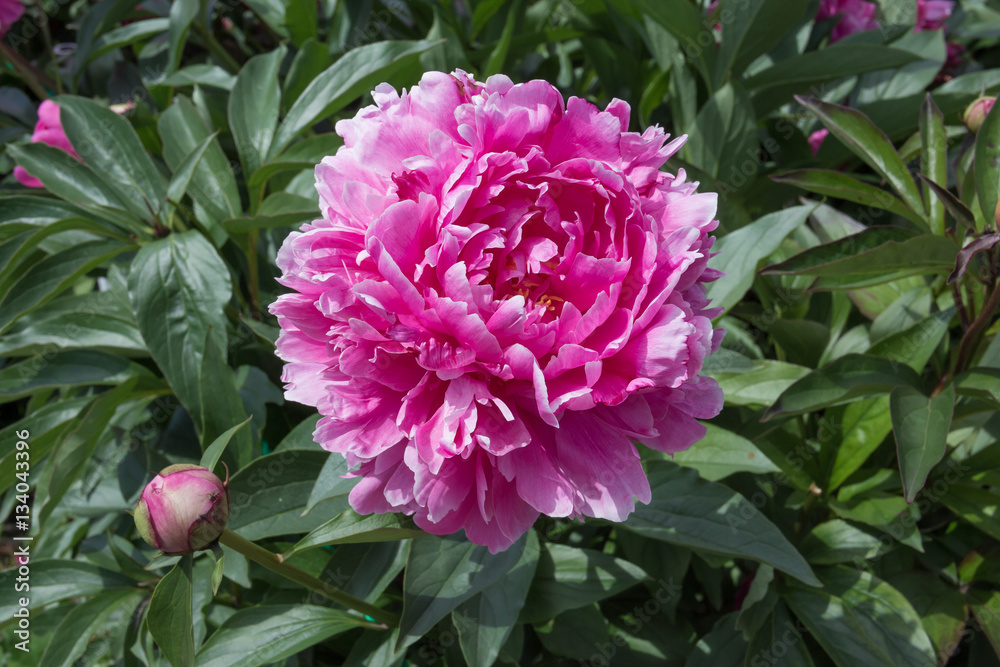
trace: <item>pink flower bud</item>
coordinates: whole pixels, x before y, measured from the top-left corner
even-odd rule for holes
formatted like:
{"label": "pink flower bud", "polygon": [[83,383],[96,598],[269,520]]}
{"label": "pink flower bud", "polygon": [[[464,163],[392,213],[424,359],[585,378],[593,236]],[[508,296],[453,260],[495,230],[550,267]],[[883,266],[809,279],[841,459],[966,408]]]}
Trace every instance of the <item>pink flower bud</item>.
{"label": "pink flower bud", "polygon": [[190,464],[177,464],[166,467],[146,486],[136,507],[134,517],[138,531],[146,542],[167,554],[182,554],[209,548],[221,535],[228,520],[230,504],[227,484],[206,468]]}
{"label": "pink flower bud", "polygon": [[996,100],[996,97],[980,97],[971,103],[966,109],[963,116],[963,122],[968,129],[973,133],[977,133],[991,110]]}

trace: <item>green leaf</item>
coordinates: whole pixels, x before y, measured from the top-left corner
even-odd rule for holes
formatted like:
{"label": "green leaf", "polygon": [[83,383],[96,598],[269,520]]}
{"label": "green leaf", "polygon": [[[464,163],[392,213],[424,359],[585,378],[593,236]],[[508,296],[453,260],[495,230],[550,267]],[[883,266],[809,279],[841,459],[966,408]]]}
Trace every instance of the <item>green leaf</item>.
{"label": "green leaf", "polygon": [[107,386],[118,385],[133,377],[152,379],[152,375],[144,366],[113,354],[92,350],[80,350],[45,354],[30,358],[0,370],[0,404],[32,394],[43,389],[55,389],[61,387],[96,386]]}
{"label": "green leaf", "polygon": [[905,364],[919,373],[923,370],[947,332],[955,311],[953,307],[933,314],[917,322],[913,325],[883,338],[866,351],[868,355],[884,357],[895,362]]}
{"label": "green leaf", "polygon": [[[311,492],[307,503],[305,512],[309,512],[314,507],[322,501],[349,493],[357,482],[356,478],[345,477],[349,470],[346,459],[341,455],[335,454],[327,457]],[[311,431],[308,438],[312,439]]]}
{"label": "green leaf", "polygon": [[811,563],[818,565],[829,565],[841,563],[855,563],[858,559],[865,560],[874,558],[882,552],[881,538],[840,519],[834,519],[817,525],[808,533],[799,546],[802,555]]}
{"label": "green leaf", "polygon": [[375,514],[364,516],[358,514],[352,510],[348,509],[318,527],[284,553],[285,558],[309,549],[335,544],[368,543],[387,541],[394,541],[425,535],[424,531],[416,528],[412,521],[406,517],[394,514]]}
{"label": "green leaf", "polygon": [[751,441],[737,434],[711,424],[706,424],[706,435],[695,445],[687,450],[673,454],[672,459],[677,464],[697,470],[701,477],[710,481],[717,481],[737,472],[748,472],[756,474],[765,474],[779,471],[778,467]]}
{"label": "green leaf", "polygon": [[844,43],[779,60],[775,64],[746,80],[744,85],[754,93],[754,104],[759,114],[763,114],[785,103],[792,94],[823,83],[878,70],[898,68],[919,60],[919,56],[904,50],[874,44],[854,43],[848,44]]}
{"label": "green leaf", "polygon": [[907,386],[896,387],[890,394],[890,411],[906,502],[912,502],[925,483],[931,468],[943,458],[946,448],[946,439],[950,429],[955,400],[955,389],[951,384],[945,390],[930,399],[918,390]]}
{"label": "green leaf", "polygon": [[685,160],[700,168],[712,176],[728,183],[734,181],[737,176],[745,176],[737,171],[747,159],[747,151],[757,145],[756,120],[747,94],[739,85],[730,82],[719,88],[699,111],[692,125],[685,130],[689,138],[682,149]]}
{"label": "green leaf", "polygon": [[158,583],[153,593],[146,618],[150,633],[164,655],[173,667],[193,667],[195,660],[195,648],[192,628],[193,622],[192,565],[193,556],[186,555]]}
{"label": "green leaf", "polygon": [[752,285],[759,262],[772,254],[781,244],[786,237],[805,223],[814,206],[798,206],[768,214],[748,225],[732,232],[717,240],[713,249],[715,256],[709,260],[709,266],[727,274],[707,285],[707,295],[712,301],[713,306],[728,310],[741,300]]}
{"label": "green leaf", "polygon": [[54,347],[63,350],[85,349],[116,353],[128,356],[144,356],[148,353],[129,309],[112,291],[101,291],[58,298],[24,315],[0,340],[0,356],[22,356],[39,353]]}
{"label": "green leaf", "polygon": [[316,451],[295,449],[279,451],[256,459],[233,476],[230,483],[231,513],[228,527],[247,539],[256,540],[273,536],[309,532],[323,523],[325,517],[344,511],[348,505],[346,493],[319,504],[315,510],[304,516],[303,512],[319,471],[330,454],[324,450]]}
{"label": "green leaf", "polygon": [[72,667],[84,654],[92,637],[98,633],[111,614],[128,603],[134,602],[145,597],[139,590],[117,589],[101,593],[94,597],[73,607],[55,630],[51,641],[44,651],[39,662],[39,667]]}
{"label": "green leaf", "polygon": [[765,268],[761,273],[775,275],[803,275],[828,278],[813,287],[850,287],[859,284],[876,284],[916,274],[937,273],[949,273],[954,267],[958,248],[950,238],[931,235],[915,235],[908,230],[894,227],[874,227],[842,239],[808,249],[780,263]]}
{"label": "green leaf", "polygon": [[177,166],[167,189],[167,198],[173,202],[180,202],[186,193],[199,163],[219,133],[215,132],[210,135],[200,142]]}
{"label": "green leaf", "polygon": [[901,385],[920,387],[920,377],[907,366],[881,358],[866,355],[850,354],[836,360],[824,367],[810,373],[790,386],[767,411],[763,417],[765,421],[776,416],[784,416],[806,412],[847,402],[854,398],[868,395],[886,393]]}
{"label": "green leaf", "polygon": [[249,422],[252,417],[248,417],[245,421],[229,429],[216,438],[205,450],[200,461],[200,465],[210,470],[214,470],[218,462],[230,441],[233,435]]}
{"label": "green leaf", "polygon": [[241,610],[227,619],[199,650],[197,657],[197,667],[254,667],[275,663],[279,663],[301,651],[360,625],[363,620],[340,610],[305,604],[286,605],[275,604],[257,606]]}
{"label": "green leaf", "polygon": [[169,71],[174,71],[179,65],[191,24],[198,16],[201,3],[197,0],[178,0],[170,4],[168,37],[169,51],[167,62]]}
{"label": "green leaf", "polygon": [[15,476],[17,456],[16,443],[19,439],[15,436],[18,431],[28,431],[31,435],[31,457],[44,457],[68,429],[70,423],[78,417],[83,409],[93,398],[88,395],[65,400],[51,402],[39,408],[28,415],[0,431],[0,492],[4,492],[18,480]]}
{"label": "green leaf", "polygon": [[791,583],[784,595],[784,600],[838,667],[856,667],[860,665],[875,665],[909,667],[916,665],[937,665],[937,656],[916,612],[904,596],[889,584],[867,573],[840,568],[833,568],[822,573],[825,587],[807,589]]}
{"label": "green leaf", "polygon": [[533,529],[527,535],[525,546],[517,563],[499,580],[457,607],[452,613],[453,624],[457,627],[462,652],[469,665],[490,665],[494,663],[517,622],[519,614],[525,603],[539,561],[540,547],[537,535]]}
{"label": "green leaf", "polygon": [[121,200],[129,203],[133,213],[145,218],[160,211],[167,183],[153,163],[132,126],[126,119],[105,106],[87,98],[61,95],[58,99],[61,123],[71,144],[86,164],[94,170],[102,180],[117,192]]}
{"label": "green leaf", "polygon": [[710,27],[706,22],[702,13],[696,6],[686,0],[633,0],[630,4],[634,6],[642,13],[660,25],[682,43],[691,47],[689,58],[694,61],[696,66],[705,80],[710,86],[713,82],[714,63],[716,50],[715,37]]}
{"label": "green leaf", "polygon": [[721,42],[716,71],[716,81],[722,82],[728,74],[736,78],[758,57],[767,53],[784,37],[796,28],[806,9],[805,3],[790,5],[783,0],[750,0],[722,6],[722,12],[725,37]]}
{"label": "green leaf", "polygon": [[685,667],[742,667],[749,647],[741,632],[737,631],[735,625],[737,614],[734,612],[721,617],[715,623],[710,632],[700,638],[685,663]]}
{"label": "green leaf", "polygon": [[89,203],[119,209],[130,208],[120,197],[116,190],[110,186],[90,167],[77,161],[74,157],[62,150],[42,143],[32,143],[21,145],[8,145],[6,150],[29,174],[39,179],[48,191],[70,203],[80,204]]}
{"label": "green leaf", "polygon": [[[206,395],[202,386],[202,376],[209,345],[218,350],[227,350],[226,319],[223,311],[231,296],[231,286],[228,268],[201,233],[190,231],[180,234],[174,234],[144,246],[133,260],[128,279],[129,296],[138,327],[154,360],[180,400],[189,411],[204,441],[209,442],[225,429],[206,435],[206,423],[211,416],[206,413],[206,408],[216,397],[211,395],[224,385],[213,377],[216,386]],[[237,421],[224,425],[226,429],[243,420],[244,416]]]}
{"label": "green leaf", "polygon": [[173,87],[194,86],[205,86],[227,91],[232,91],[237,78],[217,65],[205,64],[195,64],[180,69],[158,80],[152,85]]}
{"label": "green leaf", "polygon": [[288,192],[276,192],[267,197],[260,207],[256,216],[227,219],[222,222],[224,229],[231,234],[243,234],[254,230],[292,226],[317,219],[320,215],[317,201],[308,199]]}
{"label": "green leaf", "polygon": [[800,621],[793,620],[785,604],[779,601],[775,606],[772,614],[766,621],[763,626],[754,636],[746,650],[746,663],[752,667],[772,664],[784,667],[814,667],[813,659],[810,653],[811,648],[804,639],[807,631]]}
{"label": "green leaf", "polygon": [[[122,574],[100,568],[92,564],[79,561],[55,559],[30,560],[30,582],[29,609],[35,610],[55,602],[72,598],[98,595],[106,591],[121,589],[135,591],[134,582]],[[8,594],[0,598],[0,624],[7,623],[14,619],[13,613],[19,608],[19,595]],[[6,591],[15,591],[16,579],[19,575],[16,567],[0,571],[0,582]]]}
{"label": "green leaf", "polygon": [[[236,216],[243,211],[239,194],[229,161],[216,140],[212,140],[208,149],[195,168],[195,175],[190,184],[191,197],[202,207],[211,220],[201,219],[208,228],[217,247],[225,242],[225,232],[213,223]],[[179,95],[160,117],[158,128],[163,145],[164,158],[170,168],[176,173],[184,159],[199,147],[212,134],[191,102],[185,97]]]}
{"label": "green leaf", "polygon": [[1000,111],[995,112],[992,108],[976,135],[974,167],[976,190],[983,215],[987,223],[993,223],[996,218],[996,210],[998,202],[998,190],[1000,190]]}
{"label": "green leaf", "polygon": [[919,214],[924,213],[924,204],[919,190],[904,163],[884,132],[875,125],[869,118],[859,111],[848,107],[825,102],[819,99],[795,96],[798,102],[815,113],[822,123],[856,155],[883,177],[911,210]]}
{"label": "green leaf", "polygon": [[121,253],[134,248],[117,241],[88,241],[58,252],[35,263],[12,278],[18,279],[6,291],[0,299],[0,332],[6,331],[19,317],[46,303],[66,290],[83,275]]}
{"label": "green leaf", "polygon": [[840,517],[877,528],[893,539],[919,552],[923,552],[923,541],[917,527],[913,509],[900,495],[890,495],[877,491],[870,491],[851,497],[850,501],[830,500],[828,505]]}
{"label": "green leaf", "polygon": [[[248,418],[233,369],[227,362],[226,356],[213,339],[213,334],[209,330],[203,343],[204,354],[198,380],[199,408],[193,413],[198,419],[202,447],[206,447],[234,425],[245,422]],[[227,464],[241,467],[248,463],[255,453],[252,430],[237,430],[234,446],[225,452]]]}
{"label": "green leaf", "polygon": [[792,185],[814,193],[858,203],[868,207],[885,210],[917,222],[921,220],[920,216],[911,210],[898,198],[889,192],[863,182],[844,172],[819,169],[803,169],[790,171],[771,176],[771,180]]}
{"label": "green leaf", "polygon": [[980,628],[984,631],[996,655],[1000,658],[1000,592],[977,590],[973,590],[968,593],[969,608],[976,619]]}
{"label": "green leaf", "polygon": [[523,0],[514,0],[507,12],[506,20],[500,37],[490,54],[488,59],[483,67],[482,76],[487,77],[504,71],[504,66],[510,47],[516,25],[523,12]]}
{"label": "green leaf", "polygon": [[755,369],[746,372],[725,373],[714,370],[708,375],[716,379],[723,392],[726,405],[742,405],[760,407],[771,405],[792,385],[811,371],[805,367],[773,360],[761,360],[753,362]]}
{"label": "green leaf", "polygon": [[145,19],[115,28],[105,33],[94,43],[93,48],[86,59],[91,60],[107,53],[118,50],[141,40],[161,34],[169,28],[169,20],[164,18],[145,18]]}
{"label": "green leaf", "polygon": [[976,528],[995,539],[1000,539],[1000,495],[974,485],[957,483],[950,485],[939,500],[957,515]]}
{"label": "green leaf", "polygon": [[446,537],[426,536],[412,541],[404,576],[403,589],[403,609],[399,627],[400,631],[396,649],[414,642],[459,605],[503,577],[520,561],[528,538],[523,537],[508,549],[494,555],[484,546],[477,545],[458,535]]}
{"label": "green leaf", "polygon": [[969,611],[962,594],[955,588],[947,584],[939,577],[929,572],[913,571],[893,575],[888,582],[906,596],[921,620],[921,624],[931,640],[939,657],[950,656],[955,652],[963,636]]}
{"label": "green leaf", "polygon": [[283,46],[268,53],[255,56],[244,65],[238,77],[229,100],[228,110],[229,122],[245,174],[253,174],[266,160],[278,121],[281,98],[281,92],[278,82],[278,70],[288,50]]}
{"label": "green leaf", "polygon": [[519,617],[519,621],[532,623],[545,621],[565,611],[578,608],[618,594],[647,579],[647,573],[632,563],[601,552],[553,543],[543,544],[534,577],[524,606]]}
{"label": "green leaf", "polygon": [[852,402],[846,407],[841,421],[843,437],[839,446],[836,450],[835,459],[828,487],[832,491],[836,489],[866,462],[868,458],[891,431],[892,425],[889,409],[889,395],[884,395]]}
{"label": "green leaf", "polygon": [[417,61],[419,55],[435,44],[425,41],[389,41],[365,45],[351,50],[316,78],[298,98],[280,125],[271,145],[270,157],[276,156],[304,129],[342,109],[363,94],[401,69]]}
{"label": "green leaf", "polygon": [[921,173],[924,178],[924,199],[927,204],[928,216],[931,232],[943,236],[945,229],[945,203],[937,196],[931,196],[932,189],[928,182],[947,188],[948,137],[944,125],[944,117],[928,92],[920,109],[920,133],[922,149],[921,156]]}
{"label": "green leaf", "polygon": [[818,581],[806,562],[774,524],[743,496],[723,485],[700,479],[695,471],[684,469],[668,461],[651,461],[648,466],[648,476],[653,498],[648,505],[640,505],[624,524],[625,528],[646,536],[694,549],[756,560],[783,571],[811,585],[818,585]]}

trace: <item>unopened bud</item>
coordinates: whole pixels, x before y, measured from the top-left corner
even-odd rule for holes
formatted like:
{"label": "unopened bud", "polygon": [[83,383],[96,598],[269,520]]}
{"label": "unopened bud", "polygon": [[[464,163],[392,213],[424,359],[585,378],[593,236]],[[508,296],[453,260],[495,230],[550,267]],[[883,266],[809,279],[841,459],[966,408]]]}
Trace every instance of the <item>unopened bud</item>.
{"label": "unopened bud", "polygon": [[977,133],[991,110],[996,100],[996,97],[980,97],[971,103],[966,109],[963,116],[963,121],[966,127],[973,133]]}
{"label": "unopened bud", "polygon": [[190,464],[177,464],[166,467],[146,486],[136,507],[134,517],[138,532],[147,543],[167,554],[182,554],[209,548],[221,536],[228,520],[230,505],[227,484],[206,468]]}

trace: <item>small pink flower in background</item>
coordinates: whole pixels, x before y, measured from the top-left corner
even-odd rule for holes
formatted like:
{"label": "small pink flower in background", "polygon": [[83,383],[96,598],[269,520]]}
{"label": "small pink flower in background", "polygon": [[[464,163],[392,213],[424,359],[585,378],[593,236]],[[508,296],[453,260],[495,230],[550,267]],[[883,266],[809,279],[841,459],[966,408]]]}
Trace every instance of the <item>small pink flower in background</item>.
{"label": "small pink flower in background", "polygon": [[0,38],[2,38],[8,31],[21,17],[24,11],[24,7],[20,0],[0,0]]}
{"label": "small pink flower in background", "polygon": [[996,97],[980,97],[971,103],[966,109],[963,114],[963,122],[967,128],[973,133],[977,133],[991,111],[996,101]]}
{"label": "small pink flower in background", "polygon": [[821,145],[828,135],[830,131],[824,128],[813,132],[808,138],[808,142],[812,151],[813,157],[817,156]]}
{"label": "small pink flower in background", "polygon": [[[44,100],[38,108],[38,119],[31,138],[31,142],[40,142],[63,150],[80,160],[80,156],[75,152],[64,131],[60,119],[60,110],[57,104],[49,100]],[[38,179],[31,175],[22,167],[16,166],[13,173],[16,179],[23,185],[27,187],[42,188],[43,184]]]}
{"label": "small pink flower in background", "polygon": [[918,32],[926,30],[936,30],[942,28],[944,24],[952,13],[954,2],[951,0],[917,0],[917,13],[914,30]]}
{"label": "small pink flower in background", "polygon": [[343,454],[361,478],[349,498],[358,513],[403,512],[429,533],[448,534],[464,529],[469,539],[495,552],[506,548],[527,531],[539,515],[623,520],[651,494],[633,439],[662,452],[683,451],[705,434],[699,420],[719,413],[723,398],[715,381],[698,375],[706,356],[718,347],[723,331],[713,329],[704,284],[720,274],[707,268],[718,195],[696,192],[697,184],[659,169],[685,139],[670,140],[659,127],[628,133],[629,105],[616,99],[603,111],[579,98],[564,103],[560,92],[543,80],[517,84],[499,74],[482,83],[458,70],[451,74],[430,71],[407,94],[382,83],[373,94],[376,104],[337,124],[345,145],[315,169],[322,217],[287,238],[278,256],[282,284],[294,290],[271,305],[283,330],[278,342],[288,399],[317,407],[322,416],[313,437],[329,451]]}
{"label": "small pink flower in background", "polygon": [[817,21],[825,20],[840,14],[840,18],[833,30],[830,39],[831,43],[839,40],[853,33],[877,29],[879,24],[876,19],[877,5],[863,0],[822,0],[816,16]]}

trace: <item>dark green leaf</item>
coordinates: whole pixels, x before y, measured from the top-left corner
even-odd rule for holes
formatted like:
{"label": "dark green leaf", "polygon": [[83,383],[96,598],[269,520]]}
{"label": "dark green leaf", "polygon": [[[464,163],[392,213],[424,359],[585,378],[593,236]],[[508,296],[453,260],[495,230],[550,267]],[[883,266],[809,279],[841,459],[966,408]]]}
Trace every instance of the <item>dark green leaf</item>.
{"label": "dark green leaf", "polygon": [[232,427],[217,437],[205,450],[200,461],[200,465],[210,470],[214,470],[217,464],[233,435],[249,422],[251,418],[247,418],[244,422]]}
{"label": "dark green leaf", "polygon": [[225,621],[200,649],[197,656],[198,667],[255,667],[268,664],[279,663],[305,649],[358,626],[362,621],[361,617],[349,615],[344,611],[313,605],[298,604],[294,605],[260,605],[239,611]]}
{"label": "dark green leaf", "polygon": [[882,189],[863,182],[844,172],[818,169],[801,169],[782,173],[771,177],[773,181],[793,185],[814,193],[858,203],[870,207],[880,209],[917,221],[922,218],[907,207],[902,201],[892,194]]}
{"label": "dark green leaf", "polygon": [[617,594],[647,579],[647,573],[636,565],[601,552],[552,543],[543,546],[525,605],[520,614],[520,622],[543,622],[565,611],[594,603]]}
{"label": "dark green leaf", "polygon": [[856,667],[863,665],[911,667],[915,665],[937,665],[937,657],[917,614],[904,596],[889,584],[867,573],[841,568],[833,568],[821,574],[826,588],[820,589],[790,585],[784,596],[785,601],[838,667]]}
{"label": "dark green leaf", "polygon": [[799,547],[801,552],[809,562],[818,565],[828,565],[842,563],[852,563],[873,558],[879,555],[882,550],[881,538],[840,519],[834,519],[815,526],[805,537]]}
{"label": "dark green leaf", "polygon": [[86,164],[94,170],[104,182],[117,192],[121,200],[129,204],[132,212],[143,218],[160,211],[166,190],[166,181],[156,168],[131,125],[127,120],[107,107],[87,98],[61,95],[58,99],[61,123],[71,144]]}
{"label": "dark green leaf", "polygon": [[906,205],[916,213],[924,213],[924,204],[919,190],[901,158],[888,138],[869,118],[859,111],[844,106],[828,103],[818,99],[795,96],[796,101],[814,112],[824,125],[854,153],[883,177],[897,193]]}
{"label": "dark green leaf", "polygon": [[749,558],[770,565],[812,585],[818,583],[807,563],[774,524],[743,496],[723,485],[700,479],[695,471],[687,470],[667,461],[652,461],[648,464],[652,501],[647,505],[639,505],[623,526],[648,537],[711,553]]}
{"label": "dark green leaf", "polygon": [[143,366],[119,356],[95,350],[78,350],[36,356],[0,370],[0,404],[34,393],[42,389],[54,389],[59,387],[96,386],[108,386],[120,384],[132,377],[153,378],[152,374]]}
{"label": "dark green leaf", "polygon": [[778,467],[767,458],[753,442],[735,433],[710,424],[706,424],[707,434],[694,446],[687,450],[673,454],[672,460],[680,465],[696,469],[701,477],[710,481],[717,481],[737,472],[748,472],[756,474],[765,474],[779,471]]}
{"label": "dark green leaf", "polygon": [[38,663],[39,667],[73,667],[84,654],[92,637],[98,633],[110,615],[128,603],[132,603],[144,597],[143,593],[137,590],[121,589],[111,589],[73,607],[56,629],[52,640],[46,648]]}
{"label": "dark green leaf", "polygon": [[340,110],[403,67],[416,61],[420,54],[435,45],[425,41],[390,41],[370,44],[353,49],[316,78],[298,98],[280,125],[271,145],[270,157],[278,155],[302,130]]}
{"label": "dark green leaf", "polygon": [[927,203],[928,219],[932,233],[940,235],[944,233],[944,203],[936,196],[932,196],[928,181],[947,187],[948,138],[944,126],[944,117],[929,92],[921,105],[919,126],[922,146],[921,159],[921,173],[924,178],[924,199]]}
{"label": "dark green leaf", "polygon": [[252,58],[245,64],[238,77],[229,100],[228,110],[230,126],[245,174],[253,174],[266,160],[278,121],[281,97],[281,92],[278,82],[278,70],[287,51],[283,46],[275,50]]}
{"label": "dark green leaf", "polygon": [[158,583],[151,599],[147,616],[148,628],[161,651],[173,667],[193,667],[195,660],[195,648],[192,628],[193,618],[192,567],[193,556],[187,554]]}
{"label": "dark green leaf", "polygon": [[897,453],[906,501],[911,502],[923,487],[931,468],[943,458],[946,448],[946,438],[950,428],[955,399],[954,387],[950,384],[946,389],[935,396],[929,398],[913,387],[903,386],[896,387],[890,394],[890,411],[897,448]]}
{"label": "dark green leaf", "polygon": [[845,409],[842,420],[842,440],[836,451],[834,464],[829,483],[830,490],[835,490],[849,477],[862,466],[892,429],[892,424],[889,409],[889,395],[883,395],[852,402]]}
{"label": "dark green leaf", "polygon": [[386,541],[395,541],[425,535],[423,531],[415,527],[412,521],[406,517],[394,514],[376,514],[361,516],[349,508],[315,529],[284,554],[286,558],[305,550],[333,544],[368,543]]}
{"label": "dark green leaf", "polygon": [[813,208],[812,206],[798,206],[768,214],[748,225],[724,236],[717,241],[713,249],[716,254],[709,262],[709,266],[727,274],[707,286],[707,296],[713,300],[713,306],[728,310],[742,299],[753,283],[758,263],[773,253],[787,236],[804,224]]}
{"label": "dark green leaf", "polygon": [[881,358],[865,355],[849,354],[807,375],[790,386],[767,411],[764,416],[765,420],[781,415],[791,415],[840,404],[861,396],[886,393],[898,386],[920,387],[920,378],[909,366]]}
{"label": "dark green leaf", "polygon": [[737,78],[758,57],[765,54],[798,25],[806,9],[805,3],[790,5],[783,0],[752,0],[722,6],[721,21],[725,35],[721,42],[716,72],[716,81],[723,81],[728,73]]}
{"label": "dark green leaf", "polygon": [[950,485],[940,499],[942,503],[963,519],[986,534],[996,539],[1000,539],[1000,495],[974,485],[957,483]]}
{"label": "dark green leaf", "polygon": [[79,204],[89,203],[120,209],[130,208],[121,198],[115,189],[110,186],[90,167],[77,161],[74,157],[60,149],[40,143],[21,145],[9,145],[6,150],[29,174],[38,178],[49,191],[70,203]]}
{"label": "dark green leaf", "polygon": [[976,135],[974,166],[976,190],[983,215],[988,224],[995,224],[998,195],[1000,188],[1000,110],[994,111],[992,108]]}
{"label": "dark green leaf", "polygon": [[411,643],[429,631],[434,625],[462,603],[506,575],[520,560],[528,538],[523,538],[506,550],[492,555],[486,547],[477,545],[458,535],[448,537],[426,536],[413,541],[405,571],[403,587],[403,609],[397,648]]}
{"label": "dark green leaf", "polygon": [[[494,663],[517,622],[519,614],[525,603],[530,586],[536,570],[540,554],[539,540],[535,531],[530,530],[520,560],[501,579],[457,607],[452,613],[453,624],[457,627],[462,652],[469,665],[490,665]],[[467,622],[459,622],[459,618]]]}

